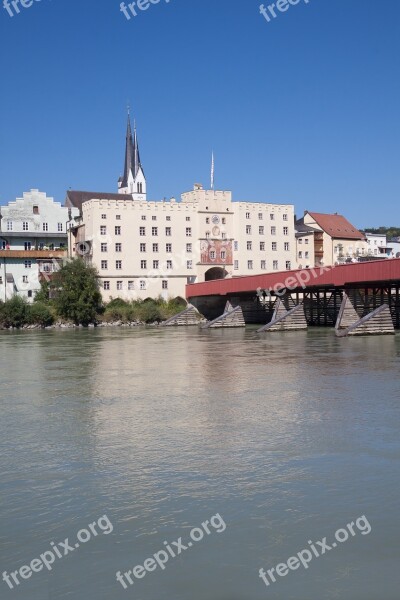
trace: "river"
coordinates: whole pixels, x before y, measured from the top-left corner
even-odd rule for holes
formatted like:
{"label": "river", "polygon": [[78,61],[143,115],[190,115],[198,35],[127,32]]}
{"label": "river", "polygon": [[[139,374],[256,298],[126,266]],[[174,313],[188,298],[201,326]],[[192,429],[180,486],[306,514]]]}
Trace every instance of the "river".
{"label": "river", "polygon": [[[10,581],[0,580],[1,599],[49,600],[117,600],[128,597],[138,600],[399,600],[400,336],[336,339],[332,329],[311,329],[307,332],[258,334],[254,328],[234,330],[161,329],[157,328],[0,332],[0,444],[1,480],[0,573],[6,572]],[[266,572],[312,546],[321,552],[320,556],[303,554],[298,566],[267,575],[268,586],[258,573],[262,567]],[[337,531],[352,523],[354,533],[332,546]],[[123,574],[153,557],[147,564],[128,578]],[[53,552],[54,563],[49,555],[28,567],[46,551]],[[97,522],[96,536],[87,526]],[[120,570],[123,584],[115,578]]]}

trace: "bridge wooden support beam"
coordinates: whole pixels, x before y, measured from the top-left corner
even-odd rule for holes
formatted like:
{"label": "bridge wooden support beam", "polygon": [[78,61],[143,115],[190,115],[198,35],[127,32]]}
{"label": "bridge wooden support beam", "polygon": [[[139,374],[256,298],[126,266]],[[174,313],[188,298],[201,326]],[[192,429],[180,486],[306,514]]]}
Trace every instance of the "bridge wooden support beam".
{"label": "bridge wooden support beam", "polygon": [[224,313],[215,319],[209,322],[202,326],[202,329],[217,328],[223,328],[245,327],[245,321],[243,316],[243,312],[240,305],[233,307],[228,300],[225,307]]}
{"label": "bridge wooden support beam", "polygon": [[340,289],[335,289],[331,287],[326,288],[305,290],[303,303],[308,325],[321,327],[323,326],[334,327],[342,300]]}
{"label": "bridge wooden support beam", "polygon": [[336,337],[376,335],[394,335],[395,331],[390,308],[388,304],[383,304],[365,316],[360,318],[349,297],[344,292],[342,303],[335,328]]}
{"label": "bridge wooden support beam", "polygon": [[178,314],[170,318],[166,321],[160,324],[165,327],[172,326],[196,326],[200,324],[201,316],[199,312],[193,305],[189,304],[187,308]]}
{"label": "bridge wooden support beam", "polygon": [[301,303],[288,310],[285,306],[281,299],[278,299],[275,309],[272,321],[259,329],[258,333],[281,331],[293,331],[306,330],[308,327],[305,315],[303,303]]}

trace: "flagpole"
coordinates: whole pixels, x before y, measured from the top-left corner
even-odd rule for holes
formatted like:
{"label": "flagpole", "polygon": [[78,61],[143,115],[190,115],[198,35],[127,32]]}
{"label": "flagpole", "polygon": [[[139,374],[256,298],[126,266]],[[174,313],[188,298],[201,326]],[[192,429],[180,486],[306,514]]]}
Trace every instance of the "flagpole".
{"label": "flagpole", "polygon": [[211,171],[211,190],[214,190],[214,153],[212,150],[212,154]]}

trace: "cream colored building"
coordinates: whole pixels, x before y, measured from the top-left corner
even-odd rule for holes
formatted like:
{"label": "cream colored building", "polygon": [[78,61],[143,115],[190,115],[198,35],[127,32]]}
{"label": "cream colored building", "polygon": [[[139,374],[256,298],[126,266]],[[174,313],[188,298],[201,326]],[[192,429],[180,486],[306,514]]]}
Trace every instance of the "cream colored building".
{"label": "cream colored building", "polygon": [[128,196],[100,194],[92,193],[68,192],[67,202],[78,205],[77,197],[80,193],[82,216],[80,225],[74,229],[72,255],[82,255],[98,268],[104,300],[119,297],[128,299],[154,297],[185,297],[185,284],[214,279],[291,269],[295,262],[294,207],[259,203],[232,202],[232,192],[207,190],[196,184],[194,191],[183,194],[180,202],[173,199],[166,201],[133,200]]}
{"label": "cream colored building", "polygon": [[91,192],[67,191],[66,206],[80,210],[81,222],[73,230],[71,254],[83,256],[98,269],[104,300],[119,297],[128,299],[154,297],[185,297],[185,284],[214,279],[293,269],[296,265],[296,244],[294,224],[294,206],[247,202],[234,202],[230,191],[204,190],[201,184],[195,184],[193,191],[182,194],[180,201],[148,201],[146,182],[140,158],[136,127],[132,136],[130,121],[128,117],[124,170],[124,175],[118,180],[118,193],[111,194]]}
{"label": "cream colored building", "polygon": [[234,202],[234,230],[233,253],[234,258],[233,275],[249,275],[266,272],[290,270],[296,268],[296,242],[294,224],[294,205],[279,205],[262,203],[240,202]]}
{"label": "cream colored building", "polygon": [[[330,266],[347,262],[354,261],[363,256],[367,256],[368,252],[368,244],[365,235],[350,223],[344,216],[337,214],[327,214],[305,211],[304,217],[296,223],[297,227],[304,227],[314,231],[314,266]],[[299,263],[300,246],[298,237],[297,250],[297,259]]]}

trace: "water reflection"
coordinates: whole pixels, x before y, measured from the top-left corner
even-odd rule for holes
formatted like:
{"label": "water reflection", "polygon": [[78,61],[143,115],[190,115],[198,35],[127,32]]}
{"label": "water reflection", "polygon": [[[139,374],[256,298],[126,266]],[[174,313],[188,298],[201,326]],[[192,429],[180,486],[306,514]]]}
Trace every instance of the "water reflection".
{"label": "water reflection", "polygon": [[[116,530],[107,540],[97,539],[55,571],[25,583],[24,590],[14,590],[12,598],[109,599],[125,597],[114,581],[115,570],[135,566],[162,547],[164,539],[173,540],[219,511],[228,523],[227,531],[197,548],[164,573],[146,578],[136,592],[141,599],[186,599],[189,592],[195,600],[264,599],[266,591],[257,578],[258,567],[271,567],[303,547],[308,539],[320,539],[365,512],[373,524],[374,540],[343,548],[327,562],[313,566],[313,574],[295,573],[267,591],[270,598],[299,598],[299,588],[309,600],[319,600],[336,588],[352,600],[371,597],[393,600],[396,593],[393,579],[384,579],[392,560],[380,551],[393,541],[393,525],[397,517],[399,436],[400,336],[338,340],[330,329],[288,334],[258,335],[255,329],[225,330],[170,329],[37,332],[0,336],[2,408],[0,426],[2,481],[2,563],[9,569],[25,564],[45,550],[52,539],[63,539],[107,512]],[[356,570],[348,581],[337,576],[350,560]],[[389,593],[381,595],[383,580]],[[371,579],[372,564],[379,574]]]}

